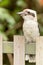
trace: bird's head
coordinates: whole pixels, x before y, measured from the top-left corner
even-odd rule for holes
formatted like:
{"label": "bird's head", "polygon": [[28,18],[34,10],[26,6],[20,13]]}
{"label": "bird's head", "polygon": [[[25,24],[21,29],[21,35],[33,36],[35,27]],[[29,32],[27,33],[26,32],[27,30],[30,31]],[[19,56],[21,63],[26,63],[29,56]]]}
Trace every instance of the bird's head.
{"label": "bird's head", "polygon": [[37,21],[37,18],[36,11],[30,9],[26,9],[20,12],[17,13],[22,16],[24,20],[30,20],[28,19],[32,20],[36,19]]}

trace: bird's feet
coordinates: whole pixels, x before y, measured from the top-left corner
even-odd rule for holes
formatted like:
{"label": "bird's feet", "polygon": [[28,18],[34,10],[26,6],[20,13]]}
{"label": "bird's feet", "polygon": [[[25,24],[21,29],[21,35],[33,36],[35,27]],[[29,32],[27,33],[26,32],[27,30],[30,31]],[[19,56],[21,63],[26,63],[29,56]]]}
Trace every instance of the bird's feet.
{"label": "bird's feet", "polygon": [[26,44],[35,43],[37,42],[35,41],[26,41]]}

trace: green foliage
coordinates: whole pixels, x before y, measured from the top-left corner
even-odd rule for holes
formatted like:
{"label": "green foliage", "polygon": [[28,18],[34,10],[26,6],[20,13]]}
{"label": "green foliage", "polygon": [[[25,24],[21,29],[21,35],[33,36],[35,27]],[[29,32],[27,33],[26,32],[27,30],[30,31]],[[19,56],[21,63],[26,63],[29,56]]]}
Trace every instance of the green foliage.
{"label": "green foliage", "polygon": [[10,0],[2,0],[0,3],[0,7],[6,7],[10,4]]}
{"label": "green foliage", "polygon": [[16,22],[19,22],[20,18],[20,16],[16,13],[22,10],[18,8],[16,8],[12,13],[13,17],[15,18]]}
{"label": "green foliage", "polygon": [[[15,20],[11,15],[7,9],[1,8],[0,9],[0,30],[2,33],[12,29],[14,29],[13,28],[15,24]],[[5,36],[5,38],[6,38],[6,37]],[[12,31],[13,32],[13,30]],[[10,31],[10,32],[11,32],[11,31]],[[13,33],[12,33],[12,34],[13,34]]]}
{"label": "green foliage", "polygon": [[39,25],[40,35],[43,36],[43,14],[38,14],[38,19]]}
{"label": "green foliage", "polygon": [[[21,19],[19,15],[16,13],[18,12],[22,10],[23,10],[23,7],[24,9],[27,5],[25,1],[23,0],[16,0],[18,1],[10,0],[2,0],[0,3],[0,33],[1,31],[0,35],[1,33],[7,37],[3,38],[6,40],[5,38],[7,38],[7,40],[11,40],[11,36],[12,38],[14,34],[22,34],[22,33],[21,25],[19,29],[19,25],[15,26],[17,23],[21,21]],[[15,28],[18,26],[18,29]],[[10,6],[11,8],[9,8]],[[12,7],[12,6],[13,6],[14,7]],[[11,9],[13,10],[10,10]]]}
{"label": "green foliage", "polygon": [[23,0],[18,0],[16,3],[17,6],[22,7],[23,7],[23,8],[27,6],[26,2]]}
{"label": "green foliage", "polygon": [[8,40],[7,35],[3,32],[0,31],[1,36],[2,34],[3,40],[7,41],[5,40]]}
{"label": "green foliage", "polygon": [[[1,32],[6,35],[6,37],[11,40],[11,38],[9,38],[9,35],[10,37],[13,37],[13,35],[15,35],[15,34],[20,34],[21,35],[24,33],[22,32],[22,26],[19,26],[20,24],[18,25],[19,22],[22,22],[22,20],[21,17],[16,13],[24,9],[24,8],[27,8],[29,6],[30,8],[35,9],[37,12],[39,12],[39,10],[40,10],[40,12],[43,12],[43,9],[41,9],[41,7],[40,8],[36,7],[39,6],[39,4],[37,4],[37,6],[36,6],[36,3],[38,3],[38,1],[35,1],[33,0],[32,1],[30,0],[30,1],[26,1],[26,0],[16,0],[16,1],[15,0],[3,0],[0,2],[0,32]],[[43,35],[43,25],[42,24],[43,24],[43,15],[42,14],[40,15],[38,14],[39,29],[40,29],[40,34]],[[41,10],[40,9],[41,9]],[[17,25],[16,24],[17,24]]]}

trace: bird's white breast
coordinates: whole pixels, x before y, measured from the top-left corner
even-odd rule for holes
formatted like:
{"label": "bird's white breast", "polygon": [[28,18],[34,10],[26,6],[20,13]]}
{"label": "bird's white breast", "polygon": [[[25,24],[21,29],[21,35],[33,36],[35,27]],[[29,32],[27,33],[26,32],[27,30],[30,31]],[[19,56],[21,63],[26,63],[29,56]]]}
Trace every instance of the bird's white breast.
{"label": "bird's white breast", "polygon": [[[28,40],[28,39],[30,40],[31,39],[35,40],[35,38],[39,36],[39,29],[38,29],[38,23],[34,21],[32,21],[30,20],[30,21],[24,21],[24,24],[23,24],[23,32],[24,32],[24,36],[25,36],[25,38]],[[29,39],[29,38],[31,38]]]}

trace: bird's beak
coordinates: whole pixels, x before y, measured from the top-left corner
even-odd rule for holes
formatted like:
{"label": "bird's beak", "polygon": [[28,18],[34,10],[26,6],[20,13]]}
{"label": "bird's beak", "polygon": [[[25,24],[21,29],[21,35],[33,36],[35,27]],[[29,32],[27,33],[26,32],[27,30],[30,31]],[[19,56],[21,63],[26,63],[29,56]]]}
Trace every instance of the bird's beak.
{"label": "bird's beak", "polygon": [[22,15],[23,13],[24,12],[19,12],[16,14]]}

